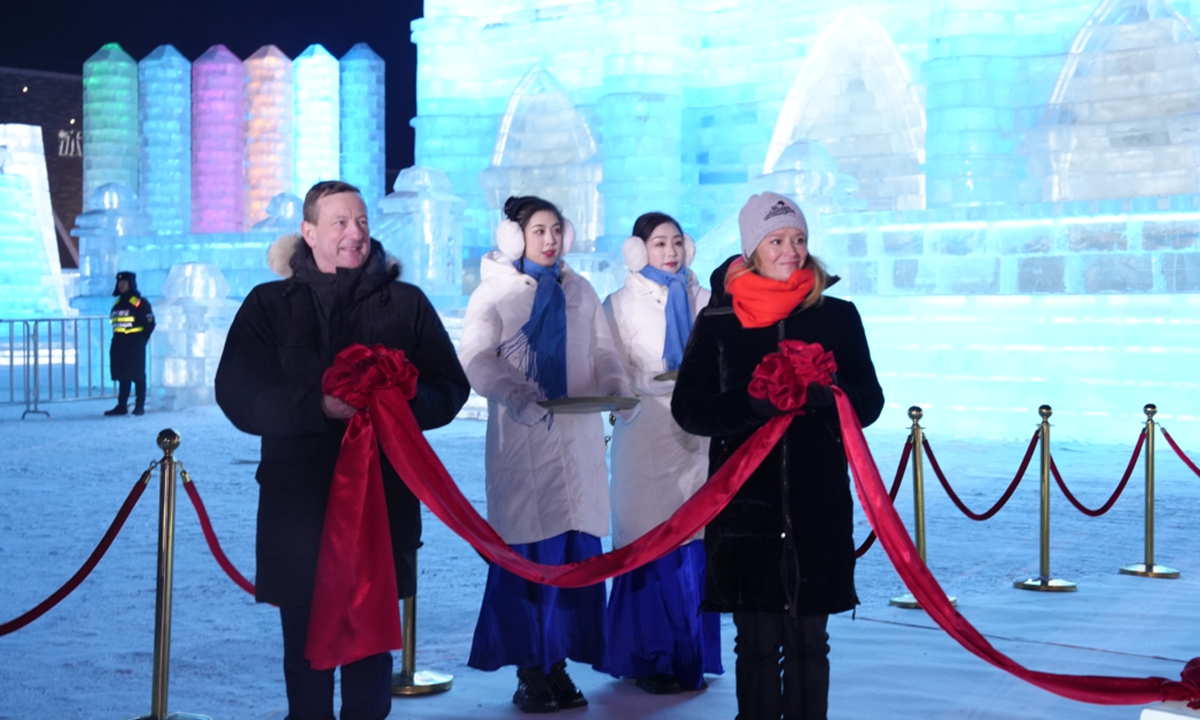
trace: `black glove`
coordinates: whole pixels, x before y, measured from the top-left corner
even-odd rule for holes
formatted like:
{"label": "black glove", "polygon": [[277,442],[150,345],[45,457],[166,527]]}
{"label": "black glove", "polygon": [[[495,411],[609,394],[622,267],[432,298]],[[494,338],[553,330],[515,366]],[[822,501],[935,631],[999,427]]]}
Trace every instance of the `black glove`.
{"label": "black glove", "polygon": [[835,406],[835,398],[829,386],[824,386],[814,382],[808,384],[806,399],[803,409],[808,410],[817,410],[829,408]]}
{"label": "black glove", "polygon": [[749,395],[750,406],[756,416],[763,419],[770,419],[786,413],[778,408],[768,399],[762,399]]}

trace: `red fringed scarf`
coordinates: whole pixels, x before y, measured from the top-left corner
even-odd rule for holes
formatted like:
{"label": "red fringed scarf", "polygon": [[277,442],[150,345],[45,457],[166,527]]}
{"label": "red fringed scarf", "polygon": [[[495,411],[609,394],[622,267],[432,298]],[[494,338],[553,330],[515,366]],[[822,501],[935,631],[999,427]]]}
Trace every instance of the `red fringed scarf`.
{"label": "red fringed scarf", "polygon": [[[626,547],[569,565],[551,566],[532,562],[513,552],[465,499],[424,438],[406,402],[415,395],[416,371],[401,351],[357,345],[343,351],[325,375],[324,391],[363,409],[350,422],[339,457],[325,525],[306,654],[315,668],[328,668],[400,646],[398,604],[378,455],[379,445],[413,494],[447,525],[491,561],[527,580],[563,587],[579,587],[597,583],[655,560],[683,544],[720,512],[787,430],[792,415],[775,417],[753,434],[707,482],[669,519]],[[847,394],[833,385],[845,450],[862,506],[879,541],[909,590],[938,625],[972,654],[1001,669],[1050,692],[1083,702],[1110,705],[1186,701],[1200,708],[1200,657],[1187,663],[1178,682],[1160,677],[1136,678],[1065,675],[1028,670],[994,648],[954,607],[922,561],[888,496]],[[835,369],[831,358],[820,346],[785,340],[779,352],[766,356],[751,381],[781,409],[802,407],[809,377],[819,382]]]}

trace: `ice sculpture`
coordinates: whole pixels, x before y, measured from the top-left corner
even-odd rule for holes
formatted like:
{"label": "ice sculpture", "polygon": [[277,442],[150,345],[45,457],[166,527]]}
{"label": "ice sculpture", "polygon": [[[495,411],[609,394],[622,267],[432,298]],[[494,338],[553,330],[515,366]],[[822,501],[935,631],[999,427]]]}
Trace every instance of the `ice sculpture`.
{"label": "ice sculpture", "polygon": [[119,183],[131,188],[138,188],[138,66],[118,43],[107,43],[84,63],[83,156],[83,198],[85,203],[102,184]]}
{"label": "ice sculpture", "polygon": [[289,193],[280,193],[271,199],[267,207],[268,217],[255,224],[250,230],[257,232],[269,232],[279,235],[300,232],[303,218],[303,201],[298,197]]}
{"label": "ice sculpture", "polygon": [[44,151],[42,131],[38,125],[0,124],[0,317],[29,314],[59,316],[72,315],[63,288]]}
{"label": "ice sculpture", "polygon": [[[139,208],[136,195],[131,188],[112,182],[96,189],[85,206],[85,212],[78,216],[71,234],[79,238],[80,252],[80,296],[74,305],[90,313],[108,310],[103,306],[104,298],[110,298],[120,258],[116,238],[123,236],[144,236],[150,234],[150,216]],[[88,296],[100,299],[98,305],[94,302],[88,305]]]}
{"label": "ice sculpture", "polygon": [[856,196],[864,200],[869,210],[895,210],[918,209],[925,207],[924,181],[921,171],[925,150],[925,117],[902,61],[887,32],[872,15],[857,8],[846,8],[822,32],[785,99],[767,152],[763,173],[771,173],[786,147],[799,138],[809,138],[821,144],[846,173],[856,177],[861,187]]}
{"label": "ice sculpture", "polygon": [[243,96],[244,70],[242,62],[223,45],[215,45],[194,61],[192,68],[192,232],[201,233],[235,232],[242,230],[244,177],[243,158],[245,133]]}
{"label": "ice sculpture", "polygon": [[150,376],[161,378],[161,387],[154,388],[168,410],[213,402],[214,379],[228,330],[239,306],[238,302],[228,299],[230,287],[220,269],[211,263],[189,262],[172,266],[162,287],[163,299],[154,303],[157,327],[153,340],[151,361],[154,365]]}
{"label": "ice sculpture", "polygon": [[357,43],[340,59],[340,178],[359,187],[369,212],[373,211],[385,193],[385,62],[365,43]]}
{"label": "ice sculpture", "polygon": [[1029,134],[1030,174],[1042,179],[1043,197],[1049,200],[1078,200],[1193,193],[1200,191],[1200,132],[1200,48],[1189,23],[1164,0],[1104,0],[1076,36],[1060,72],[1042,124]]}
{"label": "ice sculpture", "polygon": [[462,235],[464,200],[452,194],[452,186],[444,173],[434,168],[415,166],[402,170],[393,184],[393,192],[379,202],[380,215],[372,223],[373,235],[383,243],[388,252],[400,259],[403,265],[402,279],[420,287],[427,295],[449,299],[463,294],[462,260],[463,256]]}
{"label": "ice sculpture", "polygon": [[[596,237],[603,233],[604,210],[598,186],[604,168],[596,156],[596,145],[587,123],[556,79],[540,65],[534,65],[517,84],[509,100],[502,119],[490,166],[479,175],[488,205],[498,212],[508,197],[515,195],[538,195],[556,203],[576,226],[575,252],[594,251]],[[500,213],[495,212],[493,225],[500,220]]]}
{"label": "ice sculpture", "polygon": [[164,45],[157,48],[138,63],[139,112],[140,126],[139,195],[157,233],[181,233],[189,231],[191,224],[191,143],[192,131],[191,84],[191,64],[172,45]]}
{"label": "ice sculpture", "polygon": [[293,135],[294,87],[292,61],[272,44],[261,48],[244,61],[245,73],[245,188],[243,204],[243,224],[246,229],[266,217],[266,208],[271,198],[280,193],[293,191]]}
{"label": "ice sculpture", "polygon": [[294,113],[295,133],[293,193],[302,196],[318,181],[339,179],[340,137],[339,63],[322,45],[315,44],[308,47],[292,61],[295,88],[294,92],[295,108]]}

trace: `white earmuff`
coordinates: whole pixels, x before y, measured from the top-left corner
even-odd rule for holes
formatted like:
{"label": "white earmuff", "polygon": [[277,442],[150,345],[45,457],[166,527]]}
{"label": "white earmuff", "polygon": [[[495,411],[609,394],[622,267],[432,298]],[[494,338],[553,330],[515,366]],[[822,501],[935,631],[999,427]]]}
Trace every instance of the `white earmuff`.
{"label": "white earmuff", "polygon": [[561,255],[564,256],[570,253],[575,239],[575,229],[573,223],[568,219],[563,217],[563,247]]}
{"label": "white earmuff", "polygon": [[691,269],[696,253],[696,245],[690,234],[683,234],[684,244],[684,266]]}
{"label": "white earmuff", "polygon": [[622,249],[622,253],[628,270],[635,273],[640,272],[648,263],[648,254],[645,243],[639,236],[630,236],[624,242]]}
{"label": "white earmuff", "polygon": [[523,257],[525,253],[525,243],[524,234],[519,224],[514,221],[506,219],[500,222],[496,232],[496,240],[499,251],[508,260],[515,261]]}

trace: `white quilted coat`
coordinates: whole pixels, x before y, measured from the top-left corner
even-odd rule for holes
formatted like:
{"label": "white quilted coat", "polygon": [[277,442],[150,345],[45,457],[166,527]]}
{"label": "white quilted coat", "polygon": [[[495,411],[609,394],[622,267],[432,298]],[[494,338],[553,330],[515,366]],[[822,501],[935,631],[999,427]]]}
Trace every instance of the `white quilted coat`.
{"label": "white quilted coat", "polygon": [[[622,362],[631,380],[634,393],[641,397],[640,412],[629,422],[618,419],[612,433],[612,476],[610,489],[614,548],[625,546],[666,519],[707,480],[709,439],[685,433],[672,418],[670,407],[674,381],[657,381],[652,378],[666,371],[662,356],[666,327],[667,287],[644,277],[631,268],[623,287],[605,300],[604,305]],[[688,293],[693,319],[707,304],[711,293],[700,286],[694,273],[689,270]]]}
{"label": "white quilted coat", "polygon": [[[519,271],[496,250],[481,258],[481,284],[471,295],[464,320],[459,357],[473,389],[488,401],[485,466],[488,521],[509,545],[541,541],[572,529],[600,537],[608,534],[609,509],[602,414],[556,414],[531,426],[515,421],[508,411],[516,412],[533,382],[525,379],[524,370],[496,352],[501,343],[513,337],[529,319],[537,281]],[[560,279],[567,301],[567,375],[568,397],[632,395],[598,297],[590,283],[563,264]]]}

